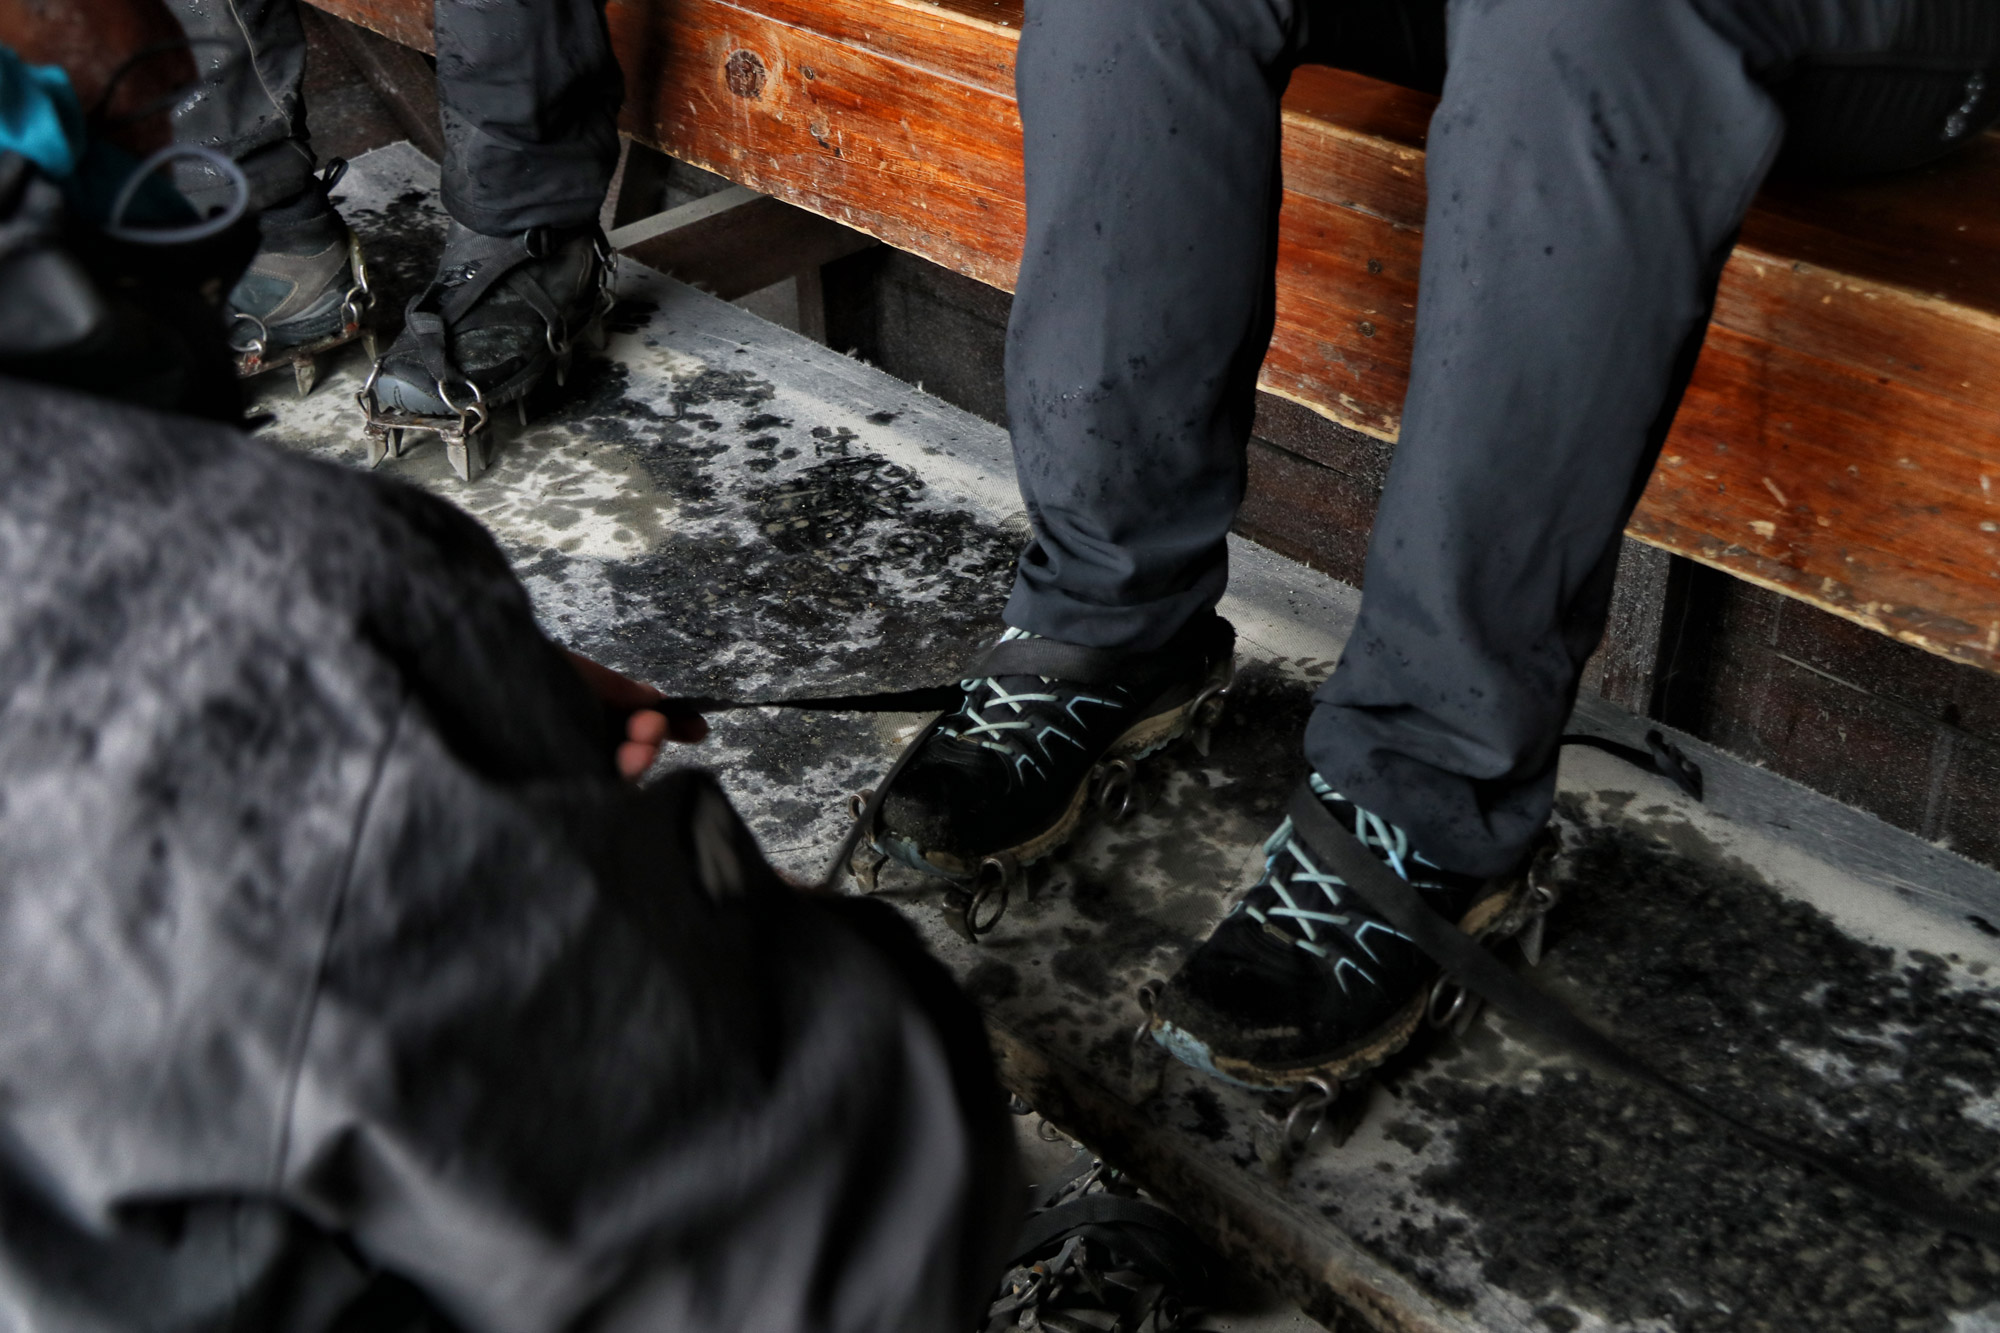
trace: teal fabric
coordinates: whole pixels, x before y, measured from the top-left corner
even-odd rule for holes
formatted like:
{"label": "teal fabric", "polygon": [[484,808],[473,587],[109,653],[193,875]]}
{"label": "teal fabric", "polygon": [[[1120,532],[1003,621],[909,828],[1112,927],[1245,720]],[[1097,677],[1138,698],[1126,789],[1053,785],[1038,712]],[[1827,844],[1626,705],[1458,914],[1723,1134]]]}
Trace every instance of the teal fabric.
{"label": "teal fabric", "polygon": [[79,159],[84,137],[82,110],[65,71],[57,66],[28,66],[13,50],[0,46],[0,152],[15,152],[35,162],[48,176],[61,181],[72,175]]}
{"label": "teal fabric", "polygon": [[[0,45],[0,153],[14,152],[32,161],[48,176],[61,184],[75,214],[91,223],[103,225],[119,190],[139,164],[132,156],[114,145],[87,135],[80,103],[65,71],[57,66],[30,66],[9,48]],[[195,220],[196,214],[169,182],[156,173],[142,185],[128,207],[125,222],[138,225],[177,225]]]}

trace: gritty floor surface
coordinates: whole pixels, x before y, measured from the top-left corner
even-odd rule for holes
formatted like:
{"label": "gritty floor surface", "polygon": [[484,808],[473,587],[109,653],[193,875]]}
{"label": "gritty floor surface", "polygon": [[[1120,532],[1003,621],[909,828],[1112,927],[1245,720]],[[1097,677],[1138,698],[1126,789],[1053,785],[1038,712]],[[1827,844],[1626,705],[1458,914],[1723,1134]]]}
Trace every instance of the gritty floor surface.
{"label": "gritty floor surface", "polygon": [[[1173,1200],[1255,1278],[1280,1283],[1321,1319],[1408,1330],[2000,1330],[2000,1249],[1927,1230],[1803,1169],[1783,1164],[1490,1014],[1460,1034],[1430,1034],[1342,1106],[1294,1164],[1274,1151],[1275,1125],[1260,1098],[1210,1082],[1132,1042],[1140,983],[1169,973],[1229,905],[1301,773],[1296,734],[1353,618],[1354,593],[1256,548],[1237,544],[1228,613],[1243,636],[1230,716],[1205,756],[1181,746],[1142,768],[1136,814],[1116,826],[1093,820],[1073,845],[1032,869],[998,927],[975,946],[949,929],[936,882],[885,870],[881,883],[988,1011],[1009,1078],[1064,1129],[1124,1162]],[[606,356],[584,357],[527,428],[503,425],[491,471],[465,486],[428,442],[382,470],[444,494],[493,528],[555,638],[674,693],[747,696],[905,687],[945,678],[994,632],[1022,529],[1000,432],[859,364],[628,264]],[[1706,806],[1603,754],[1573,751],[1562,768],[1563,894],[1536,982],[1594,1014],[1649,1060],[1759,1123],[2000,1207],[2000,1007],[1990,915],[2000,890],[1992,875],[1711,753]],[[778,865],[813,876],[843,831],[847,795],[874,782],[919,719],[755,711],[722,716],[696,760],[717,771]],[[428,272],[440,229],[429,164],[403,146],[360,158],[340,191],[395,310]],[[324,368],[321,387],[302,401],[274,377],[258,387],[273,441],[358,467],[365,457],[352,395],[363,367],[357,350]],[[1283,1329],[1300,1316],[1276,1309],[1224,1327]]]}

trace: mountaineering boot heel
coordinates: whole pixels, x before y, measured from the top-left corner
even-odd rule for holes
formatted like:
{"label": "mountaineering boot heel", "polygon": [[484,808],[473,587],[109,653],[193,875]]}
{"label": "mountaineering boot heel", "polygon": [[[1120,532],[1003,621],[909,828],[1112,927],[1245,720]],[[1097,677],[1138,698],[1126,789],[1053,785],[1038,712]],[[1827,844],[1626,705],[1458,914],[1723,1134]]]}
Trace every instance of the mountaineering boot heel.
{"label": "mountaineering boot heel", "polygon": [[295,201],[264,211],[259,218],[260,246],[250,265],[230,293],[231,343],[239,376],[248,377],[285,365],[292,366],[301,396],[309,391],[316,377],[317,355],[360,338],[373,340],[364,323],[373,303],[360,244],[333,208],[328,194],[344,173],[346,162],[335,158]]}
{"label": "mountaineering boot heel", "polygon": [[374,366],[358,398],[371,436],[370,463],[375,464],[411,430],[435,433],[445,440],[460,479],[469,480],[477,464],[474,440],[498,407],[513,404],[525,415],[525,398],[553,367],[560,383],[569,366],[574,342],[600,319],[611,304],[611,254],[596,224],[566,229],[535,227],[513,236],[489,237],[453,221],[435,277],[408,305],[403,332]]}
{"label": "mountaineering boot heel", "polygon": [[[968,934],[984,933],[998,917],[1010,881],[1021,868],[1049,854],[1073,835],[1092,799],[1107,818],[1127,813],[1136,762],[1187,735],[1206,745],[1206,732],[1218,718],[1233,670],[1234,629],[1212,611],[1197,618],[1157,650],[1124,654],[1065,645],[1010,629],[961,682],[962,702],[957,711],[939,716],[915,741],[884,796],[870,839],[874,853],[950,881],[972,896],[966,911]],[[998,906],[979,911],[998,894]]]}
{"label": "mountaineering boot heel", "polygon": [[[1314,1086],[1330,1091],[1381,1064],[1408,1042],[1428,1016],[1434,1027],[1461,1026],[1470,1019],[1474,1002],[1404,935],[1371,910],[1287,818],[1266,843],[1264,874],[1171,979],[1146,997],[1152,1038],[1183,1063],[1242,1086],[1279,1092]],[[1540,921],[1555,899],[1551,888],[1530,882],[1528,867],[1489,879],[1443,871],[1412,848],[1404,831],[1344,799],[1314,774],[1310,788],[1336,820],[1443,918],[1478,940],[1519,937],[1539,957]]]}

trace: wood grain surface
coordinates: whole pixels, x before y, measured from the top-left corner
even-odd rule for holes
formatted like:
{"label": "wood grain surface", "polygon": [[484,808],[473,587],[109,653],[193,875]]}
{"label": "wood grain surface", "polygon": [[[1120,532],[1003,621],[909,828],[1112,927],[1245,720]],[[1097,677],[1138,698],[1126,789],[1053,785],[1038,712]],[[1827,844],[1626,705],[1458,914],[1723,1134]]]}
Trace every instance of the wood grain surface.
{"label": "wood grain surface", "polygon": [[[1666,451],[1630,528],[1634,536],[1800,598],[1939,654],[2000,671],[2000,136],[1991,135],[1938,166],[1905,177],[1837,186],[1780,183],[1765,190],[1727,267],[1708,345]],[[623,128],[672,154],[998,287],[1011,289],[1023,230],[1019,123],[1011,93],[1020,8],[1014,0],[610,0],[607,15],[629,86]],[[1311,66],[1296,73],[1285,100],[1278,324],[1262,387],[1372,435],[1394,439],[1407,380],[1423,214],[1423,138],[1434,99],[1351,74]],[[414,46],[430,47],[429,0],[314,0],[323,8]]]}

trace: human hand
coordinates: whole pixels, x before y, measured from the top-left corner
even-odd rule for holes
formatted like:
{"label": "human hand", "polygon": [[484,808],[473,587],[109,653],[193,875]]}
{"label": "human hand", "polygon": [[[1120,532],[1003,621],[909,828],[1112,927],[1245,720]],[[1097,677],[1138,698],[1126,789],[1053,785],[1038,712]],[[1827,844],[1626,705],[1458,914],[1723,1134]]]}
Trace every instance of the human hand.
{"label": "human hand", "polygon": [[664,700],[665,696],[655,688],[625,676],[565,648],[566,657],[589,689],[612,711],[625,713],[623,738],[617,745],[614,758],[620,775],[628,781],[636,781],[651,768],[664,742],[698,743],[709,734],[709,726],[701,716],[647,706]]}

